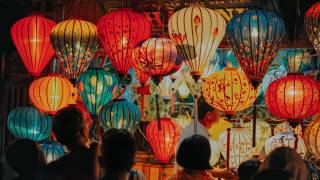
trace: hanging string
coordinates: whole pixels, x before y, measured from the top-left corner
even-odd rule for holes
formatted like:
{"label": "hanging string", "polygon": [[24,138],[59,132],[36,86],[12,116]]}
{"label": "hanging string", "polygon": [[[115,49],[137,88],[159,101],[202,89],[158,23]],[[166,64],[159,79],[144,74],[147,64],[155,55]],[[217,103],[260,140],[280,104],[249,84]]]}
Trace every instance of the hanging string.
{"label": "hanging string", "polygon": [[230,167],[229,160],[230,162],[230,133],[231,129],[229,127],[227,130],[227,146],[226,159],[227,173],[229,171]]}
{"label": "hanging string", "polygon": [[256,108],[257,104],[257,100],[254,101],[253,110],[253,119],[252,123],[253,131],[253,136],[252,147],[254,148],[256,145],[256,126],[257,110],[257,106]]}
{"label": "hanging string", "polygon": [[195,95],[194,100],[194,134],[197,134],[197,130],[198,116],[198,97],[199,96]]}

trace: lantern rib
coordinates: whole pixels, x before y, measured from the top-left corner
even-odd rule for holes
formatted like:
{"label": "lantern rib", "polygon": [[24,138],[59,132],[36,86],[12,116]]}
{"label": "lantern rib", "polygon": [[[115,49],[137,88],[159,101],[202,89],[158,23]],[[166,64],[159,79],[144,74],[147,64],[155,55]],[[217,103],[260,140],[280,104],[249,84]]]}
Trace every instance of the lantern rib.
{"label": "lantern rib", "polygon": [[[214,43],[216,39],[216,38],[215,36],[212,42],[211,40],[211,44],[210,48],[208,47],[210,43],[209,42],[208,40],[206,47],[204,54],[207,56],[203,59],[208,59],[211,57],[209,57],[212,53],[213,49],[217,49],[214,47]],[[208,15],[210,18],[210,27],[215,27],[214,32],[215,30],[218,26],[219,24],[219,20],[217,14],[215,12],[213,13],[215,16],[216,22],[216,26],[213,26],[212,19],[212,17],[208,11],[209,10],[205,11],[210,15]],[[205,65],[208,63],[206,62],[202,62],[204,63],[200,66],[202,67],[201,69],[205,68]],[[213,36],[213,32],[211,32],[209,38],[207,39],[211,39],[211,36]],[[202,29],[203,27],[203,22],[202,24]],[[211,59],[210,58],[209,63],[210,63]]]}
{"label": "lantern rib", "polygon": [[[193,55],[196,57],[191,57],[191,50],[192,50],[188,44],[189,44],[188,36],[187,34],[186,27],[184,24],[184,29],[187,43],[187,47],[189,51],[189,54],[190,58],[186,59],[188,61],[186,61],[190,68],[190,71],[193,72],[195,68],[196,68],[194,64],[190,62],[193,60],[196,62],[197,62],[197,57],[195,56],[196,54],[195,49],[194,34],[194,30],[192,29],[191,33],[192,37],[192,41]],[[193,23],[193,19],[191,18],[190,19],[191,23],[191,27],[194,27]],[[193,16],[194,7],[193,6],[191,12],[191,16],[192,18]],[[186,19],[185,17],[187,12],[185,9],[184,14],[184,19]]]}
{"label": "lantern rib", "polygon": [[[176,35],[174,39],[176,44],[180,43],[178,42],[180,41],[182,45],[179,45],[178,48],[180,52],[180,55],[182,55],[183,59],[184,63],[185,62],[189,59],[187,55],[187,52],[184,45],[182,44],[183,40],[183,37],[181,37],[182,35],[180,32],[178,26],[179,28],[179,19],[176,17],[172,17],[175,18],[177,23],[176,24],[177,35]],[[182,10],[180,11],[176,12],[179,14],[180,14]],[[169,22],[171,23],[171,26],[174,26],[172,25],[173,21]],[[181,52],[182,50],[182,48],[184,52]],[[185,15],[184,13],[184,17],[185,19]],[[185,27],[184,25],[184,29],[185,31]],[[176,37],[179,36],[179,38]]]}
{"label": "lantern rib", "polygon": [[[23,45],[24,53],[21,53],[25,55],[25,59],[26,58],[29,65],[27,66],[32,67],[32,61],[31,56],[30,58],[27,54],[31,53],[29,52],[28,51],[26,47],[27,46],[29,46],[29,42],[28,45],[25,44],[22,38],[21,40],[22,43],[21,44]],[[25,25],[30,23],[26,22],[25,23],[21,23],[22,27],[21,28],[20,34],[21,32],[21,37],[23,37],[24,34],[23,31],[25,29]],[[18,32],[18,27],[17,30]],[[28,28],[27,30],[29,31]],[[29,37],[28,38],[29,40]]]}
{"label": "lantern rib", "polygon": [[[250,81],[255,80],[256,72],[254,72],[258,70],[256,69],[254,69],[255,68],[254,65],[255,64],[254,55],[252,44],[253,42],[252,43],[251,32],[251,20],[250,20],[252,18],[252,11],[254,11],[256,14],[258,20],[258,15],[256,11],[254,10],[250,11],[249,12],[249,17],[250,19],[249,19],[248,23],[249,23],[248,33],[249,41],[251,43],[249,43],[251,51],[251,59],[252,63],[250,64],[249,62],[250,66],[250,69],[252,70],[253,67],[253,70],[254,71],[247,71],[246,73],[250,74],[250,78],[252,80]],[[258,33],[259,35],[259,32]],[[252,64],[252,67],[251,66]]]}
{"label": "lantern rib", "polygon": [[31,63],[31,67],[33,67],[34,61],[34,59],[32,57],[31,46],[29,41],[30,39],[30,32],[29,27],[31,23],[32,20],[30,20],[26,23],[28,24],[27,27],[28,33],[27,31],[27,35],[28,39],[27,37],[28,41],[28,52]]}

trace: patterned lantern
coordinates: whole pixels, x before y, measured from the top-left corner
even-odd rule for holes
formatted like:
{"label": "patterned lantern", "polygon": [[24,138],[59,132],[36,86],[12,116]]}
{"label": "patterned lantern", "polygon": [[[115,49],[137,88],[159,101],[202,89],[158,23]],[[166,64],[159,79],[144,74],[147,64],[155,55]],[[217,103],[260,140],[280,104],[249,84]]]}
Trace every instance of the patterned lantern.
{"label": "patterned lantern", "polygon": [[306,118],[311,116],[318,112],[320,107],[320,87],[318,83],[313,79],[309,77],[298,74],[291,74],[285,77],[284,77],[272,82],[269,86],[266,92],[265,101],[269,111],[274,115],[278,117],[287,119],[292,122],[300,122],[301,118]]}
{"label": "patterned lantern", "polygon": [[163,163],[169,163],[169,162],[171,158],[174,153],[175,148],[180,137],[181,131],[180,127],[174,122],[169,118],[161,118],[160,120],[159,118],[161,128],[159,128],[159,122],[155,121],[151,122],[147,127],[146,132],[147,138],[158,160]]}
{"label": "patterned lantern", "polygon": [[233,50],[243,70],[251,81],[255,88],[257,88],[268,69],[273,60],[277,54],[279,45],[285,31],[284,23],[281,18],[274,14],[270,12],[262,10],[251,9],[244,12],[233,17],[230,21],[227,26],[227,36],[229,43]]}
{"label": "patterned lantern", "polygon": [[79,19],[69,19],[59,23],[52,29],[50,37],[52,45],[55,50],[56,54],[62,65],[64,72],[68,79],[72,80],[74,84],[80,74],[81,73],[87,70],[91,60],[98,47],[98,38],[96,26],[93,23]]}
{"label": "patterned lantern", "polygon": [[245,109],[252,105],[255,100],[256,96],[256,91],[244,73],[238,71],[234,68],[225,68],[224,70],[214,73],[207,78],[204,83],[202,89],[203,95],[207,103],[217,109],[223,111],[226,115],[231,116],[235,114],[235,112],[244,110]]}
{"label": "patterned lantern", "polygon": [[300,155],[303,159],[306,154],[306,148],[303,139],[301,138],[296,139],[295,135],[292,133],[288,133],[284,132],[277,135],[273,136],[266,140],[265,145],[265,151],[267,155],[272,151],[277,148],[280,147],[287,147],[294,148],[299,155]]}
{"label": "patterned lantern", "polygon": [[28,107],[19,107],[12,110],[9,114],[7,122],[7,126],[10,133],[14,136],[18,138],[25,138],[30,139],[34,141],[40,141],[45,139],[48,138],[51,132],[52,126],[52,118],[35,108],[36,107],[32,107],[26,106]]}
{"label": "patterned lantern", "polygon": [[280,55],[286,66],[288,71],[288,73],[303,73],[305,70],[310,60],[310,55],[307,48],[289,48],[282,51],[280,51]]}
{"label": "patterned lantern", "polygon": [[99,68],[95,69],[88,69],[85,73],[81,74],[78,80],[77,85],[79,92],[85,105],[87,110],[89,111],[90,115],[94,117],[98,115],[98,110],[99,112],[100,107],[107,103],[112,99],[113,93],[115,90],[118,82],[116,77],[114,74],[107,72],[103,69]]}
{"label": "patterned lantern", "polygon": [[[252,138],[252,134],[250,130],[246,128],[240,127],[234,127],[236,128],[231,128],[230,135],[229,148],[230,146],[229,152],[229,162],[226,163],[228,163],[230,168],[236,168],[244,161],[250,158],[252,154],[253,150],[253,149],[251,145]],[[225,159],[228,159],[227,156],[227,148],[228,140],[227,142],[228,137],[227,132],[224,132],[220,135],[219,140],[219,147],[220,151]]]}
{"label": "patterned lantern", "polygon": [[312,42],[314,47],[317,51],[319,54],[320,52],[320,37],[319,39],[320,28],[319,23],[320,13],[319,8],[320,10],[320,2],[317,2],[309,8],[305,15],[304,21],[305,29],[311,42]]}
{"label": "patterned lantern", "polygon": [[109,13],[104,16],[100,18],[97,24],[98,34],[103,45],[111,61],[113,66],[119,74],[123,75],[127,74],[129,69],[132,65],[132,52],[135,46],[146,39],[150,37],[151,33],[151,22],[143,15],[133,11],[130,9],[119,9],[119,10]]}
{"label": "patterned lantern", "polygon": [[182,58],[191,71],[191,75],[198,78],[202,75],[205,68],[209,65],[210,61],[214,54],[216,49],[220,43],[224,36],[226,23],[224,18],[220,14],[213,10],[203,7],[195,6],[187,7],[175,12],[170,18],[168,24],[169,33],[170,37],[176,44],[180,54]]}
{"label": "patterned lantern", "polygon": [[273,134],[276,135],[277,135],[284,132],[287,133],[293,133],[293,129],[288,122],[284,122],[282,123],[281,123],[275,126]]}
{"label": "patterned lantern", "polygon": [[40,145],[40,149],[43,153],[45,157],[46,163],[49,163],[58,159],[64,155],[65,154],[63,146],[57,142],[53,141],[48,141],[50,142],[46,142]]}
{"label": "patterned lantern", "polygon": [[59,74],[51,74],[40,78],[32,82],[29,88],[29,97],[32,103],[40,110],[48,113],[49,114],[53,114],[62,108],[66,106],[75,100],[77,95],[76,90],[68,80]]}
{"label": "patterned lantern", "polygon": [[131,132],[134,132],[137,127],[138,124],[141,120],[141,116],[139,108],[127,100],[125,99],[115,99],[106,104],[102,106],[99,112],[98,118],[102,124],[102,127],[106,130],[110,129],[111,128],[116,128],[120,129],[123,128],[127,129]]}
{"label": "patterned lantern", "polygon": [[318,138],[320,137],[320,119],[318,118],[310,122],[304,131],[303,138],[308,149],[311,153],[315,155],[319,158],[320,158],[320,142]]}
{"label": "patterned lantern", "polygon": [[11,36],[14,43],[28,72],[33,76],[39,76],[45,67],[54,55],[54,51],[51,45],[50,40],[50,35],[51,29],[55,26],[55,22],[40,15],[32,15],[19,20],[12,26],[11,31]]}

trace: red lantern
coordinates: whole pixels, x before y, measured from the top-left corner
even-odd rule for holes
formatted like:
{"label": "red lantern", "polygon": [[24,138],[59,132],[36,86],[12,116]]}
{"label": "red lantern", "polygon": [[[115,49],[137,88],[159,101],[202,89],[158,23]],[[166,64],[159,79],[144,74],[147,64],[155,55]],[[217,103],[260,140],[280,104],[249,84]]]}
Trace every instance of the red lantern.
{"label": "red lantern", "polygon": [[300,122],[301,119],[310,117],[316,113],[320,110],[320,85],[316,81],[309,77],[298,74],[291,74],[286,77],[281,78],[272,82],[267,89],[265,99],[266,104],[270,112],[274,115],[278,117],[288,119],[294,122]]}
{"label": "red lantern", "polygon": [[157,159],[163,163],[169,163],[170,159],[174,153],[175,148],[178,141],[180,137],[181,131],[180,127],[174,122],[169,118],[163,118],[159,119],[161,125],[161,129],[159,128],[159,124],[156,120],[152,122],[147,126],[146,131],[147,138],[154,152]]}
{"label": "red lantern", "polygon": [[140,83],[142,87],[145,85],[150,78],[151,77],[140,70],[136,68],[134,68],[135,74],[139,80]]}
{"label": "red lantern", "polygon": [[139,81],[141,85],[142,86],[138,88],[138,94],[141,94],[141,105],[140,103],[141,111],[141,115],[143,119],[144,116],[144,95],[150,95],[149,85],[147,86],[145,86],[145,85],[150,78],[150,76],[146,74],[140,70],[139,70],[135,68],[134,71],[135,69],[135,74],[139,80]]}
{"label": "red lantern", "polygon": [[107,14],[101,18],[99,20],[97,24],[98,34],[103,45],[108,55],[111,60],[113,66],[119,74],[123,75],[127,75],[129,69],[132,65],[132,52],[134,47],[144,40],[150,37],[151,33],[151,24],[149,20],[143,15],[135,12],[129,9],[121,9]]}
{"label": "red lantern", "polygon": [[33,76],[39,76],[54,54],[54,51],[51,45],[50,40],[50,35],[51,29],[55,26],[55,22],[40,15],[32,15],[19,20],[12,26],[11,31],[11,36],[14,43],[20,55],[23,62],[29,73]]}

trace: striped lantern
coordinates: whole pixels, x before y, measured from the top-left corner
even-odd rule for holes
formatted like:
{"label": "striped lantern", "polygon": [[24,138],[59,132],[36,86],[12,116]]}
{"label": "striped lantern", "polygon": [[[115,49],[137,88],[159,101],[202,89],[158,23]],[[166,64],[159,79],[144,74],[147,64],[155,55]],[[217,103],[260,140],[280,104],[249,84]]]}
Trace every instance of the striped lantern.
{"label": "striped lantern", "polygon": [[35,141],[40,141],[45,139],[48,138],[51,132],[52,128],[52,118],[40,111],[34,107],[30,106],[25,106],[27,107],[19,107],[12,110],[9,114],[7,122],[7,126],[10,133],[17,138],[24,138],[29,139]]}
{"label": "striped lantern", "polygon": [[40,149],[43,153],[45,157],[45,159],[47,164],[58,159],[64,155],[65,154],[64,147],[60,144],[57,142],[53,141],[49,141],[40,145]]}
{"label": "striped lantern", "polygon": [[311,153],[315,155],[319,158],[320,158],[320,140],[318,139],[320,136],[320,121],[319,116],[318,118],[310,122],[307,127],[306,127],[304,131],[303,138],[308,149]]}
{"label": "striped lantern", "polygon": [[305,14],[304,21],[304,26],[308,36],[314,47],[317,51],[319,55],[320,52],[320,39],[319,35],[320,31],[320,25],[319,21],[320,17],[320,10],[319,12],[320,7],[320,3],[319,1],[313,5],[309,8]]}

